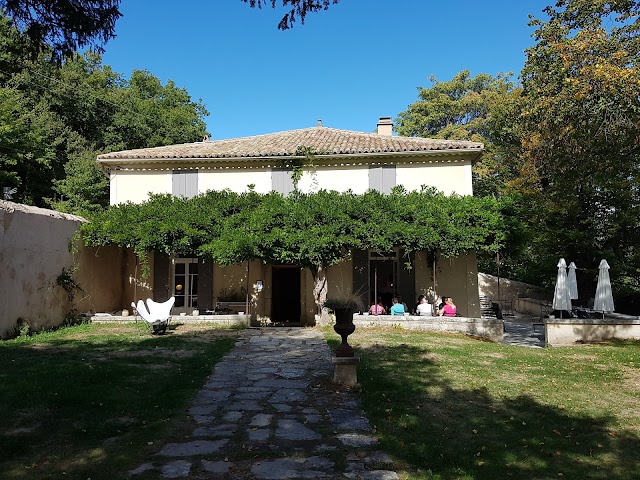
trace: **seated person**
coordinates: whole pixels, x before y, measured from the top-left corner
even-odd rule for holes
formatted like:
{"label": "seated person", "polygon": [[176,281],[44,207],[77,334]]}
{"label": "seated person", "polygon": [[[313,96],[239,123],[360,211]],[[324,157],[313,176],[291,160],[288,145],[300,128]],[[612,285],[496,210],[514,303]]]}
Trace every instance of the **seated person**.
{"label": "seated person", "polygon": [[417,302],[414,307],[412,311],[412,313],[416,315],[418,314],[417,311],[418,306],[422,303],[425,298],[425,296],[423,295],[419,295],[418,298]]}
{"label": "seated person", "polygon": [[371,305],[370,310],[369,308],[369,313],[375,315],[384,315],[386,312],[383,306],[382,305],[382,301],[381,297],[378,297],[377,302]]}
{"label": "seated person", "polygon": [[443,307],[439,310],[438,314],[442,316],[454,317],[456,316],[457,308],[453,301],[451,297],[443,297],[444,303]]}
{"label": "seated person", "polygon": [[407,304],[402,300],[401,295],[397,295],[397,299],[398,303],[402,304],[405,312],[409,312],[409,310]]}
{"label": "seated person", "polygon": [[425,316],[433,316],[433,309],[432,305],[428,303],[427,299],[422,295],[420,295],[418,304],[415,309],[416,315]]}
{"label": "seated person", "polygon": [[398,299],[394,297],[392,300],[392,306],[390,310],[391,315],[404,315],[405,311],[403,304],[398,302]]}

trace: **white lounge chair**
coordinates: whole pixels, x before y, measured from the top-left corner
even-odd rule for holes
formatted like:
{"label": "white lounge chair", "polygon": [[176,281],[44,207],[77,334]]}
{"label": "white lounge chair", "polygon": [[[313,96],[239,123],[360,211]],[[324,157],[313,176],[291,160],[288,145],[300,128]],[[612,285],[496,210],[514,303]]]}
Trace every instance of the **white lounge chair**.
{"label": "white lounge chair", "polygon": [[147,299],[148,308],[141,299],[135,305],[132,301],[132,305],[136,310],[138,314],[146,323],[149,329],[153,331],[153,333],[164,333],[166,330],[171,317],[170,312],[175,302],[175,297],[172,297],[165,302],[159,303],[155,302],[151,299]]}

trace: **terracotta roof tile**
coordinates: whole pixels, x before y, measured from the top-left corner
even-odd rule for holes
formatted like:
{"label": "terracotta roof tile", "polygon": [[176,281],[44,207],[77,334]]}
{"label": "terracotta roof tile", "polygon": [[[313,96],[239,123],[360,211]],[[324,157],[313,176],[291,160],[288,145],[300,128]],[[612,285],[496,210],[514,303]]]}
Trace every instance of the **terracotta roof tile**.
{"label": "terracotta roof tile", "polygon": [[196,158],[223,159],[262,158],[290,156],[301,146],[310,147],[320,154],[333,155],[374,154],[408,152],[421,152],[437,150],[483,150],[483,144],[475,142],[433,139],[412,137],[389,136],[323,127],[314,127],[240,138],[208,141],[114,152],[97,156],[99,160],[120,159],[177,159]]}

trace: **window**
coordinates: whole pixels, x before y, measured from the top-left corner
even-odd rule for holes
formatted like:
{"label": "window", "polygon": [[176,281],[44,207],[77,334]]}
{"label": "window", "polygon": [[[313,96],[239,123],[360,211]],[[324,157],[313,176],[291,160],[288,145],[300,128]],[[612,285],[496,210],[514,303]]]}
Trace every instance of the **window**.
{"label": "window", "polygon": [[396,165],[386,165],[382,166],[369,166],[369,187],[370,189],[379,191],[385,194],[389,194],[394,186],[396,186]]}
{"label": "window", "polygon": [[172,194],[175,196],[181,196],[187,198],[192,198],[198,194],[198,170],[174,170],[172,180]]}
{"label": "window", "polygon": [[272,168],[272,190],[279,193],[287,195],[293,191],[294,189],[293,181],[291,177],[291,170],[284,168]]}

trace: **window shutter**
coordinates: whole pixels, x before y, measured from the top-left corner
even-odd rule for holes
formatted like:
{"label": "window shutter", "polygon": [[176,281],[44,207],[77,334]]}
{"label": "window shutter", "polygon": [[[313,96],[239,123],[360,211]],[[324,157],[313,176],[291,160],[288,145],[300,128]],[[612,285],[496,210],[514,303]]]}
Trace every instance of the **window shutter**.
{"label": "window shutter", "polygon": [[153,287],[153,299],[157,302],[163,302],[169,299],[170,295],[169,293],[170,277],[170,259],[168,255],[160,252],[154,252],[153,277],[154,284]]}
{"label": "window shutter", "polygon": [[192,198],[198,194],[198,170],[174,170],[172,180],[172,194],[175,196],[180,196],[186,198]]}
{"label": "window shutter", "polygon": [[273,168],[272,171],[272,190],[276,192],[281,194],[286,195],[290,194],[294,189],[293,185],[293,181],[291,177],[291,170],[284,168]]}
{"label": "window shutter", "polygon": [[396,185],[396,165],[385,165],[383,166],[369,166],[369,188],[372,190],[376,190],[382,193],[387,194],[391,193],[392,188]]}

